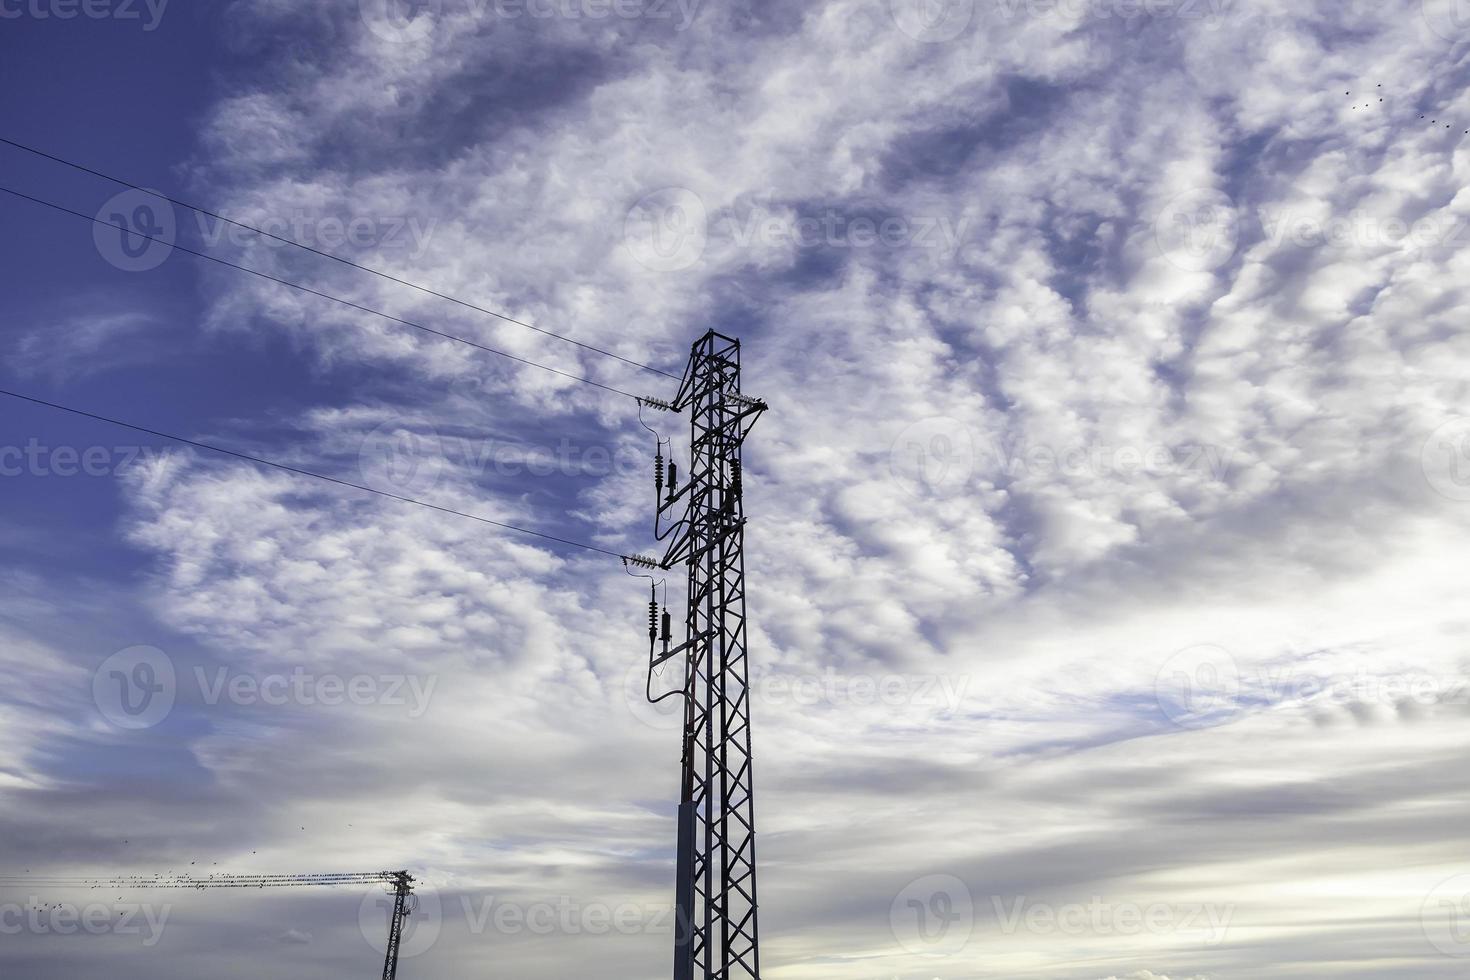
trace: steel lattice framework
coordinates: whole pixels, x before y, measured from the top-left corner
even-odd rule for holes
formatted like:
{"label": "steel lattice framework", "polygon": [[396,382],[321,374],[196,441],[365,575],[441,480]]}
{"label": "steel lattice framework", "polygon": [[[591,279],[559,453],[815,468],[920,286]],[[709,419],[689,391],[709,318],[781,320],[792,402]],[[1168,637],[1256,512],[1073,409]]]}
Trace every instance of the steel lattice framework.
{"label": "steel lattice framework", "polygon": [[652,660],[656,666],[679,652],[686,652],[681,795],[679,825],[675,980],[730,980],[759,977],[759,936],[744,555],[741,451],[746,434],[767,405],[740,393],[740,342],[712,330],[695,343],[677,398],[658,406],[691,413],[691,465],[687,484],[678,488],[676,472],[671,466],[669,497],[660,503],[660,513],[682,511],[661,567],[687,566],[686,642]]}
{"label": "steel lattice framework", "polygon": [[387,882],[393,887],[395,897],[393,910],[391,914],[389,934],[385,954],[385,963],[381,980],[396,980],[399,956],[407,917],[412,913],[411,903],[413,879],[405,872],[397,872]]}

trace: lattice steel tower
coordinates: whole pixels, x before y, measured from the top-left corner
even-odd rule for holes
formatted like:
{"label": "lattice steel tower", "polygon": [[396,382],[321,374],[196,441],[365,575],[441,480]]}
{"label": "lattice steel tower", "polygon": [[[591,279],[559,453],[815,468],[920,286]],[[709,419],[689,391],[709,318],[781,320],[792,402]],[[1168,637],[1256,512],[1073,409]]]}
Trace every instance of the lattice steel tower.
{"label": "lattice steel tower", "polygon": [[680,487],[676,465],[670,464],[666,488],[661,450],[655,472],[660,516],[675,519],[663,534],[670,541],[659,567],[687,566],[686,641],[670,650],[668,612],[664,613],[663,650],[650,652],[651,669],[683,652],[685,656],[682,786],[678,817],[677,902],[678,923],[673,980],[758,980],[760,974],[755,830],[743,536],[741,450],[746,434],[767,405],[740,392],[740,347],[738,341],[711,330],[695,343],[677,396],[671,403],[647,398],[643,403],[666,410],[691,412],[691,462],[688,480]]}

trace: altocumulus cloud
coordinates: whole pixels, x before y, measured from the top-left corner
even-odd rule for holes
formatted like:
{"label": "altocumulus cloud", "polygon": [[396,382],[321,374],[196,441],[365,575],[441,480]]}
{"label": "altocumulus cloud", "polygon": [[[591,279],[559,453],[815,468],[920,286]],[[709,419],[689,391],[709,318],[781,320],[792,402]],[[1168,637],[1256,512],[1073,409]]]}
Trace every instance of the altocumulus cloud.
{"label": "altocumulus cloud", "polygon": [[[745,338],[746,387],[773,403],[749,448],[751,610],[762,695],[756,706],[766,959],[773,977],[867,980],[871,976],[1152,980],[1232,976],[1445,977],[1454,963],[1425,938],[1422,903],[1461,867],[1466,705],[1460,556],[1470,505],[1456,499],[1454,421],[1466,395],[1466,251],[1458,241],[1470,151],[1406,109],[1431,100],[1467,116],[1465,50],[1426,24],[1419,2],[1196,5],[1202,17],[1084,5],[962,5],[965,18],[915,22],[900,3],[704,5],[693,18],[515,18],[451,0],[390,31],[359,3],[238,5],[228,16],[243,37],[292,39],[290,65],[231,80],[202,131],[196,179],[226,213],[418,219],[414,249],[365,248],[375,266],[675,370],[691,337],[716,324]],[[414,865],[439,895],[443,926],[413,975],[446,978],[487,966],[523,977],[658,975],[671,938],[652,925],[623,935],[478,933],[461,909],[496,899],[652,908],[668,901],[676,746],[662,720],[627,703],[644,586],[598,560],[238,466],[182,456],[129,475],[123,534],[152,561],[140,605],[178,637],[177,667],[442,678],[422,718],[382,705],[181,707],[157,735],[165,787],[125,806],[196,848],[251,841],[219,859],[284,867]],[[576,446],[652,455],[630,408],[550,375],[518,369],[299,295],[210,272],[211,330],[278,330],[345,387],[400,372],[417,380],[291,420],[300,455],[356,474],[362,446],[385,420],[471,445]],[[488,473],[445,453],[427,497],[516,524],[546,520],[616,551],[648,548],[645,471]],[[222,248],[318,288],[606,382],[659,388],[616,363],[290,252],[226,240]],[[59,854],[132,861],[79,815],[99,792],[35,749],[3,777],[50,792],[0,802],[9,823],[47,828]],[[353,899],[302,913],[313,955],[366,962]],[[18,733],[63,700],[62,676],[30,674],[0,723]],[[1108,909],[1103,928],[1005,927],[997,908]],[[175,918],[180,953],[210,949],[219,920],[200,909]],[[1342,93],[1384,83],[1397,109],[1358,119]],[[47,737],[117,744],[80,708]],[[213,977],[252,975],[244,953],[210,960]],[[1232,909],[1223,940],[1197,923],[1197,909]],[[56,602],[61,586],[27,582],[24,597]],[[113,976],[154,975],[125,958]]]}

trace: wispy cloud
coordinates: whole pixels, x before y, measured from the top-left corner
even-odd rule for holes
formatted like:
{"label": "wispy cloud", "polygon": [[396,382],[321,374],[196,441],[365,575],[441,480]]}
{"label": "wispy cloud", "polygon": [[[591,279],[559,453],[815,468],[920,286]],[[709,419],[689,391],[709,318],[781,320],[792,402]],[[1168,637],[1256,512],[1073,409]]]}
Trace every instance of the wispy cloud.
{"label": "wispy cloud", "polygon": [[[263,5],[233,11],[243,31],[292,36],[291,61],[236,78],[204,127],[201,173],[224,210],[255,220],[417,219],[415,248],[348,248],[374,266],[671,370],[699,332],[715,325],[744,337],[745,387],[773,404],[749,444],[747,485],[766,960],[772,977],[1195,980],[1230,976],[1449,977],[1466,951],[1436,933],[1432,896],[1462,872],[1467,628],[1457,586],[1470,513],[1462,468],[1466,251],[1455,237],[1469,160],[1461,136],[1420,125],[1424,105],[1470,120],[1464,55],[1410,3],[1212,3],[700,5],[692,17],[511,17],[500,5],[447,1],[414,19],[373,20],[384,4]],[[174,457],[129,476],[125,536],[150,559],[146,604],[164,640],[131,626],[112,646],[158,645],[175,672],[178,704],[142,746],[167,791],[127,799],[126,814],[159,827],[136,857],[94,827],[99,781],[71,763],[119,736],[96,718],[45,732],[69,751],[28,747],[10,777],[57,788],[0,805],[9,823],[47,836],[68,860],[146,865],[188,846],[243,870],[413,865],[436,893],[443,927],[414,975],[496,968],[523,977],[665,974],[676,736],[642,701],[637,648],[645,586],[611,565],[417,509],[204,458]],[[280,289],[210,271],[211,323],[281,331],[345,387],[385,375],[415,379],[291,418],[297,457],[475,513],[645,551],[653,437],[598,393]],[[601,380],[661,391],[657,378],[348,270],[226,236],[218,246],[332,293]],[[143,348],[147,318],[115,316],[20,343],[18,367],[60,379]],[[485,899],[576,909],[547,935],[482,923]],[[356,927],[354,901],[314,906],[298,925],[316,957]],[[374,434],[387,425],[430,448],[411,473],[385,467]],[[642,910],[626,934],[587,931],[590,908]],[[325,705],[323,692],[358,680],[365,698]],[[211,975],[245,976],[258,966],[242,953]],[[193,919],[180,950],[205,943],[212,924]],[[386,693],[427,693],[418,714]]]}

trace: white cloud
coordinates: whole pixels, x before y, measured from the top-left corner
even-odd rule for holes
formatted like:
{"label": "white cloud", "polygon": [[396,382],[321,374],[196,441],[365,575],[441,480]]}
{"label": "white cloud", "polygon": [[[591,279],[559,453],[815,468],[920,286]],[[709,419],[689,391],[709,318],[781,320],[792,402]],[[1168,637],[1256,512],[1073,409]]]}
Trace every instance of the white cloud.
{"label": "white cloud", "polygon": [[[1458,866],[1466,658],[1457,573],[1470,512],[1432,491],[1424,439],[1464,404],[1464,249],[1382,240],[1393,219],[1427,228],[1459,219],[1467,154],[1403,110],[1433,95],[1425,65],[1449,67],[1405,5],[1315,4],[1279,20],[1264,3],[1232,4],[1209,23],[977,11],[975,28],[950,44],[921,45],[895,28],[884,4],[831,3],[787,13],[709,9],[682,35],[647,25],[478,22],[458,6],[424,42],[392,45],[354,19],[356,3],[330,8],[340,47],[222,100],[205,131],[209,173],[228,212],[422,217],[425,251],[372,253],[370,264],[670,369],[699,331],[726,322],[745,338],[746,387],[773,404],[751,438],[747,486],[767,956],[772,976],[840,978],[905,975],[1152,980],[1244,975],[1444,976],[1418,920],[1424,895]],[[428,711],[189,705],[204,728],[179,739],[212,788],[184,835],[278,867],[415,862],[443,892],[667,903],[676,740],[625,703],[646,588],[609,564],[471,523],[231,464],[178,459],[129,484],[129,539],[156,559],[150,609],[212,668],[436,679]],[[593,481],[498,476],[448,458],[432,501],[629,550],[649,550],[649,442],[630,411],[593,392],[258,283],[219,277],[212,325],[281,329],[338,379],[388,365],[423,379],[397,402],[348,403],[299,418],[297,453],[354,476],[364,436],[389,417],[527,451],[569,437],[646,464]],[[661,392],[654,378],[352,272],[258,247],[249,257],[336,294],[604,381]],[[1213,945],[1189,928],[1066,936],[999,929],[997,902],[1087,903],[1232,909],[1229,935]],[[928,873],[962,878],[977,918],[975,938],[942,967],[899,943],[889,919],[893,896]],[[644,933],[617,942],[505,940],[493,961],[518,976],[639,975],[666,966],[668,936]],[[704,251],[687,269],[660,273],[641,265],[623,237],[631,204],[671,185],[696,194],[709,218]],[[1228,206],[1236,234],[1219,253],[1165,254],[1157,218],[1195,193]],[[1213,714],[1178,709],[1170,656],[1202,644],[1225,652],[1206,682]],[[491,954],[464,929],[451,929],[416,969],[444,977],[480,968]],[[902,220],[902,247],[857,245],[849,222],[867,208]],[[1394,107],[1362,123],[1337,94],[1382,80]],[[847,221],[821,248],[750,221]],[[929,246],[913,239],[942,220],[966,237]],[[554,90],[515,87],[553,67]],[[1320,908],[1351,896],[1339,922]]]}

